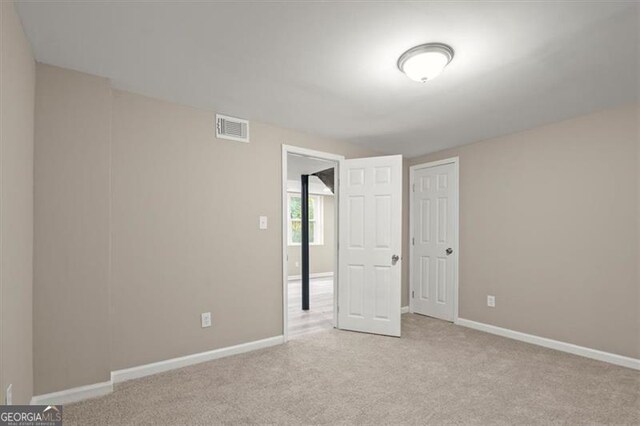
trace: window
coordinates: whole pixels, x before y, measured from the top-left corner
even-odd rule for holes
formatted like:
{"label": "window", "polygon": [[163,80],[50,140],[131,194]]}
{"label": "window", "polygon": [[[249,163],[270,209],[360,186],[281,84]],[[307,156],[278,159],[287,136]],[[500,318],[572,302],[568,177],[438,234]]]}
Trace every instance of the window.
{"label": "window", "polygon": [[[288,193],[288,245],[300,245],[302,238],[302,206],[300,193]],[[323,245],[323,214],[322,197],[317,195],[309,195],[309,243],[312,245]]]}

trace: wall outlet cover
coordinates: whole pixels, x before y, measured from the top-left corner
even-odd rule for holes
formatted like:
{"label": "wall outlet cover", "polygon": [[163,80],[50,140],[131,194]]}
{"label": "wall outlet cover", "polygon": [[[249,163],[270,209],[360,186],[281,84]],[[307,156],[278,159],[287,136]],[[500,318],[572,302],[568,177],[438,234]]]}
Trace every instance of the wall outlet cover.
{"label": "wall outlet cover", "polygon": [[202,328],[209,327],[210,327],[212,323],[211,320],[211,312],[201,313],[201,324]]}
{"label": "wall outlet cover", "polygon": [[268,226],[268,221],[267,216],[260,216],[259,219],[259,228],[262,230],[266,230]]}
{"label": "wall outlet cover", "polygon": [[12,405],[12,384],[9,384],[6,390],[5,399],[5,405]]}

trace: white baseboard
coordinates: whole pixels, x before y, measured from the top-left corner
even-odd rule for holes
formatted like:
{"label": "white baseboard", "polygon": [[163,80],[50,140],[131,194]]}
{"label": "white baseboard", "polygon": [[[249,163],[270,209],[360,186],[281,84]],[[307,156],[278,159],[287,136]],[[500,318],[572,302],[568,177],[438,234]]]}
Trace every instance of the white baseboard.
{"label": "white baseboard", "polygon": [[409,306],[404,306],[402,307],[401,308],[401,314],[409,313]]}
{"label": "white baseboard", "polygon": [[61,405],[106,395],[113,391],[113,385],[112,381],[108,381],[104,382],[78,387],[56,392],[34,396],[31,400],[30,405]]}
{"label": "white baseboard", "polygon": [[[332,272],[322,272],[324,273],[320,273],[310,274],[310,279],[317,278],[322,278],[333,277],[334,273]],[[289,275],[288,277],[288,281],[290,281],[301,280],[302,276],[300,275]]]}
{"label": "white baseboard", "polygon": [[283,335],[237,345],[171,359],[125,369],[114,371],[111,374],[111,379],[113,383],[120,383],[129,380],[143,377],[196,364],[233,355],[239,354],[265,348],[284,343],[284,337]]}
{"label": "white baseboard", "polygon": [[248,352],[273,346],[284,343],[284,335],[273,337],[209,351],[185,356],[111,372],[111,380],[105,382],[88,385],[51,393],[35,396],[31,400],[31,405],[54,405],[65,404],[106,395],[112,392],[114,384],[196,364],[225,357]]}
{"label": "white baseboard", "polygon": [[584,347],[573,344],[550,339],[499,327],[470,320],[459,318],[455,323],[458,325],[493,334],[561,351],[629,368],[637,370],[640,370],[640,359],[633,358]]}

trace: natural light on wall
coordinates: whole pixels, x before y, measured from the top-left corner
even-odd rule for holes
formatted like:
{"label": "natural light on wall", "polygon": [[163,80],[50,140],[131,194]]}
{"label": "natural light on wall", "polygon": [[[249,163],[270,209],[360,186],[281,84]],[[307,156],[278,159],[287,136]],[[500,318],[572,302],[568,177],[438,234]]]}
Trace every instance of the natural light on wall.
{"label": "natural light on wall", "polygon": [[438,76],[451,61],[454,55],[454,51],[450,46],[439,43],[427,43],[410,49],[401,55],[398,61],[398,68],[403,72],[411,79],[418,82],[425,82],[433,79]]}

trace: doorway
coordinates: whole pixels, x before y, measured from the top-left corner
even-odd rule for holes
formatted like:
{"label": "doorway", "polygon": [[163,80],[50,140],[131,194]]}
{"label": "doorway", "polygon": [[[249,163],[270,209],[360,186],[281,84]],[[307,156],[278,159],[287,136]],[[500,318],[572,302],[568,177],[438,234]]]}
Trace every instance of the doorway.
{"label": "doorway", "polygon": [[[337,327],[336,308],[337,270],[337,176],[339,161],[344,157],[293,147],[286,147],[283,151],[283,206],[284,218],[283,223],[284,269],[284,326],[286,339],[293,339],[317,332]],[[307,200],[307,209],[303,208],[303,200]]]}
{"label": "doorway", "polygon": [[[293,213],[290,205],[289,188],[289,162],[301,157],[308,161],[323,161],[332,164],[333,168],[323,170],[333,174],[333,211],[335,223],[333,231],[333,267],[332,292],[332,327],[354,331],[400,337],[401,327],[401,287],[402,181],[402,156],[398,155],[347,159],[342,156],[286,145],[282,146],[282,183],[283,333],[285,342],[289,339],[290,323],[289,276],[295,277],[289,270],[290,249],[289,238],[296,238],[294,229],[290,229],[292,219],[297,221],[298,215]],[[300,310],[311,311],[311,276],[310,262],[301,261]],[[293,182],[299,174],[301,178],[300,201],[301,208],[310,205],[302,199],[302,193],[309,197],[309,171],[299,172],[291,171]],[[303,242],[310,240],[311,229],[309,211],[300,213],[300,218],[308,223],[302,226],[301,249],[312,247]],[[312,172],[326,186],[327,181],[317,172]],[[304,279],[309,276],[309,285],[305,290]],[[309,297],[309,306],[305,302],[305,292]],[[296,300],[290,301],[296,311]]]}
{"label": "doorway", "polygon": [[458,236],[459,174],[458,157],[412,166],[410,170],[410,226],[411,234],[410,257],[410,312],[421,314],[453,322],[458,319],[458,273],[459,241]]}

